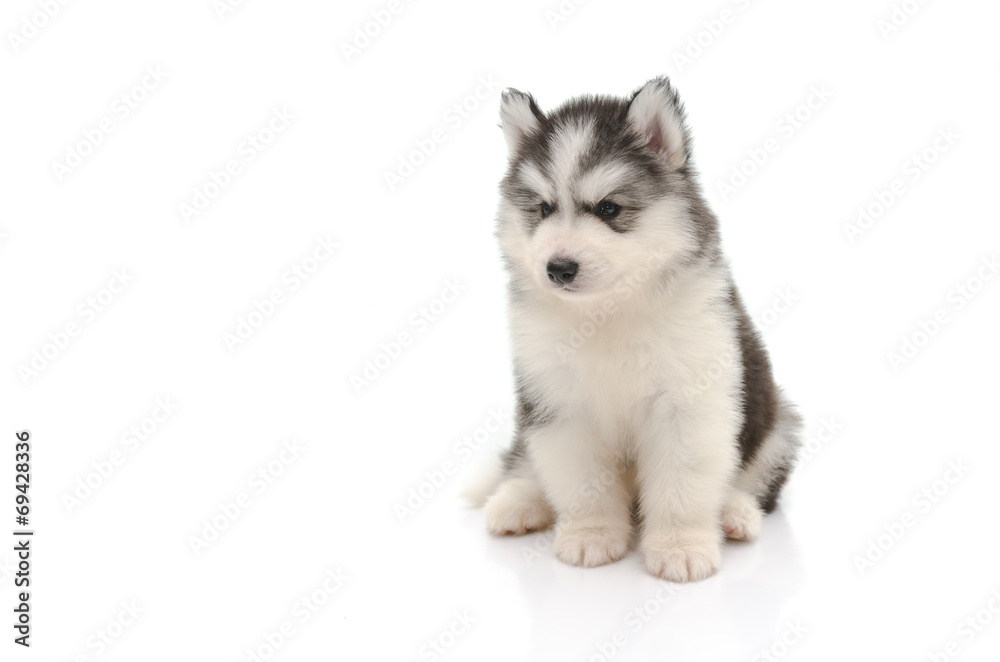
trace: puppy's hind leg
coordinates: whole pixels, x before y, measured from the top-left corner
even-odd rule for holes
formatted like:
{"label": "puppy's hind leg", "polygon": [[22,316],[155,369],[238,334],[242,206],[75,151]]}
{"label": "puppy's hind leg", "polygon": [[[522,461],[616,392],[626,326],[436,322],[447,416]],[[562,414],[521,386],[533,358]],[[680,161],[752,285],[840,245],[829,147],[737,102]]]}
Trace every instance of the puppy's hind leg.
{"label": "puppy's hind leg", "polygon": [[751,496],[764,514],[774,511],[783,486],[794,466],[801,444],[802,418],[779,391],[778,415],[773,428],[768,434],[750,461],[741,468],[734,482],[734,494],[741,493]]}
{"label": "puppy's hind leg", "polygon": [[487,502],[485,508],[487,528],[491,533],[499,535],[521,535],[534,531],[546,530],[554,523],[555,515],[547,501],[541,487],[533,477],[513,477],[505,480]]}
{"label": "puppy's hind leg", "polygon": [[734,489],[730,494],[723,508],[721,516],[722,531],[727,538],[746,541],[751,541],[757,538],[759,534],[764,514],[754,496],[738,489]]}
{"label": "puppy's hind leg", "polygon": [[548,502],[526,455],[523,439],[518,436],[513,446],[504,457],[505,477],[495,492],[486,502],[485,509],[487,528],[491,533],[499,535],[520,535],[549,528],[555,522],[555,514]]}

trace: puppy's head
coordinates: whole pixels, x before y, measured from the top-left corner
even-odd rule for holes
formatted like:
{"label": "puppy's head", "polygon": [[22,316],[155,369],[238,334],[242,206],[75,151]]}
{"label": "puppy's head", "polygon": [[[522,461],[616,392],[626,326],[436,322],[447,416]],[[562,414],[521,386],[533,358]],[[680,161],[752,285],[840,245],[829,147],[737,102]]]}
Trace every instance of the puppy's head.
{"label": "puppy's head", "polygon": [[701,201],[690,164],[690,139],[679,99],[666,78],[654,79],[627,98],[583,97],[572,100],[548,114],[542,112],[532,96],[512,89],[505,90],[501,105],[501,126],[508,146],[509,168],[502,182],[498,234],[502,250],[516,287],[539,289],[559,298],[584,301],[636,282],[636,274],[657,275],[694,256],[714,234],[714,227],[698,227],[715,223]]}

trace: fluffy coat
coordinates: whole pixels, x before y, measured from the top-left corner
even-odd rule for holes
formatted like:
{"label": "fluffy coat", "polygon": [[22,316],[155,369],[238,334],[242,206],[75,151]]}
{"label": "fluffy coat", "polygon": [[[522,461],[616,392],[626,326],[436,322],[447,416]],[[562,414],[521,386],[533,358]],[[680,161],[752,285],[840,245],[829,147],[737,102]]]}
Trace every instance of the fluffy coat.
{"label": "fluffy coat", "polygon": [[514,442],[503,458],[503,476],[486,503],[487,528],[495,534],[521,534],[555,525],[554,552],[568,564],[594,566],[615,561],[627,553],[637,528],[637,545],[651,574],[672,581],[695,581],[709,576],[719,567],[722,538],[754,539],[764,514],[773,510],[799,448],[799,418],[775,385],[768,356],[740,298],[720,246],[718,222],[701,193],[691,159],[691,140],[680,100],[667,79],[659,77],[626,98],[581,97],[545,114],[530,95],[507,89],[502,98],[501,124],[509,152],[509,168],[502,182],[496,232],[509,276],[509,312],[517,393],[517,424]]}

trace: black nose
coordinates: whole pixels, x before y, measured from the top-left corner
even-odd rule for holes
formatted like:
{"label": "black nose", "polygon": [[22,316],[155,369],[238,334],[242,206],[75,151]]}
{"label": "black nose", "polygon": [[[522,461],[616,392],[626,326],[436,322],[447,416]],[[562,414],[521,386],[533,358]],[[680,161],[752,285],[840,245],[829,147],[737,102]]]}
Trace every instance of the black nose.
{"label": "black nose", "polygon": [[548,278],[554,283],[559,284],[567,284],[572,282],[578,270],[578,264],[570,260],[553,260],[548,262],[547,267]]}

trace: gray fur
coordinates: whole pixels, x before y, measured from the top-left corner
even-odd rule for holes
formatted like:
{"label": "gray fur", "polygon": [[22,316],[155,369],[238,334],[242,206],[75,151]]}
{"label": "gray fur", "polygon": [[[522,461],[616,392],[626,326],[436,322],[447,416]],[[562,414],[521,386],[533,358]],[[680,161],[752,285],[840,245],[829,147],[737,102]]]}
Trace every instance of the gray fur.
{"label": "gray fur", "polygon": [[[525,179],[524,169],[529,163],[556,188],[553,174],[554,140],[565,127],[586,125],[592,128],[589,146],[574,163],[577,178],[604,164],[622,164],[630,174],[612,197],[623,209],[618,217],[604,221],[614,233],[632,232],[643,210],[667,195],[685,201],[695,247],[669,268],[694,267],[729,269],[722,254],[718,220],[703,195],[691,155],[692,141],[681,101],[666,77],[649,82],[665,91],[682,123],[684,164],[677,168],[668,167],[629,121],[629,109],[642,87],[626,98],[606,96],[583,96],[569,101],[549,113],[543,113],[532,96],[515,90],[505,91],[505,102],[515,101],[530,109],[533,126],[521,136],[510,152],[508,169],[500,185],[501,196],[512,206],[521,211],[529,234],[545,222],[540,209],[544,202],[559,211],[555,200],[542,200]],[[750,468],[782,418],[787,424],[788,451],[761,462],[764,483],[751,489],[762,510],[771,513],[791,470],[798,445],[799,417],[781,395],[773,379],[770,359],[734,284],[726,301],[719,302],[730,309],[739,347],[739,366],[742,376],[742,425],[737,441],[742,470]],[[519,376],[517,382],[517,428],[513,445],[503,458],[506,476],[521,475],[531,469],[523,433],[552,418],[533,396],[529,385]],[[514,303],[525,296],[533,285],[507,256],[503,257],[510,275],[509,294]],[[594,203],[574,194],[575,213],[595,215]],[[665,265],[657,283],[667,292],[671,274]]]}

